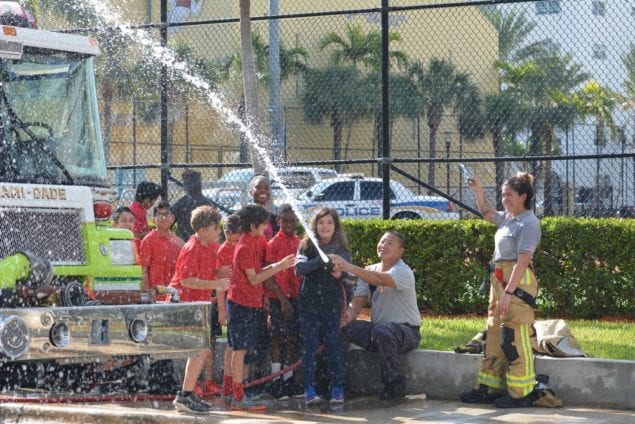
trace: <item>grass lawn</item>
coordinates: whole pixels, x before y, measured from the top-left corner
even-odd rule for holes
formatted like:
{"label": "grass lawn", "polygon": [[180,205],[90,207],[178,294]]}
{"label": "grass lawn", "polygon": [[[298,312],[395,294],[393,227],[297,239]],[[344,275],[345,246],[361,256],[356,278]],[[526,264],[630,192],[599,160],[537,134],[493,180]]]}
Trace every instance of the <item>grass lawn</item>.
{"label": "grass lawn", "polygon": [[[567,324],[575,337],[580,343],[584,351],[591,357],[610,359],[635,360],[635,323],[623,321],[619,322],[580,320],[566,320]],[[425,316],[422,320],[421,332],[422,334],[421,349],[451,351],[456,346],[464,346],[475,335],[485,327],[485,317],[445,317]]]}

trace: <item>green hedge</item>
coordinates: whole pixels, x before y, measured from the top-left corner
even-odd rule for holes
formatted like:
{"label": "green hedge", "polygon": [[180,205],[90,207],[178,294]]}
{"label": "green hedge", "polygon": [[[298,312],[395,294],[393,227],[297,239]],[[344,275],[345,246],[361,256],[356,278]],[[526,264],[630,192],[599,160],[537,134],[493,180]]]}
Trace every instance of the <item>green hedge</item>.
{"label": "green hedge", "polygon": [[[534,260],[541,288],[538,300],[538,309],[541,316],[567,316],[579,318],[592,318],[609,315],[635,317],[635,220],[607,218],[603,219],[546,218],[541,220],[542,238]],[[385,221],[358,221],[344,220],[355,264],[364,265],[376,262],[375,244],[386,229],[394,229],[404,234],[408,243],[404,259],[415,270],[417,289],[417,300],[421,311],[442,314],[484,314],[488,300],[477,292],[485,273],[485,265],[490,259],[493,249],[494,226],[482,220],[433,221],[413,220]]]}

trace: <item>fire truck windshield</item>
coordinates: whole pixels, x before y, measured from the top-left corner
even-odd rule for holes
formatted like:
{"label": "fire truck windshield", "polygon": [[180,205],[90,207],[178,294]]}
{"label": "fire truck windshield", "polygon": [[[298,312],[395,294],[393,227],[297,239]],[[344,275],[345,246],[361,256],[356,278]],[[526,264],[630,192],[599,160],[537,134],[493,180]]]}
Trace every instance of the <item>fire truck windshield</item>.
{"label": "fire truck windshield", "polygon": [[0,181],[76,185],[107,186],[107,172],[99,127],[98,112],[92,58],[70,53],[37,50],[25,52],[21,59],[4,59],[0,61]]}

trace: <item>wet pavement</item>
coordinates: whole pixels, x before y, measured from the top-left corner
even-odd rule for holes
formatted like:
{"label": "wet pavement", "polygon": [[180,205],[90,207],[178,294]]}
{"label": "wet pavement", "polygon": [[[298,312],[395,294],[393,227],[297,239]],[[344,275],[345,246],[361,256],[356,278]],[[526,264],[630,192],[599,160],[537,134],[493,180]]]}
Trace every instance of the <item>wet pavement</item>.
{"label": "wet pavement", "polygon": [[635,411],[595,409],[581,407],[547,408],[530,408],[501,410],[488,405],[468,405],[455,401],[425,399],[425,395],[413,395],[402,401],[383,402],[374,397],[366,397],[347,400],[343,405],[333,406],[326,402],[317,406],[305,407],[301,400],[271,401],[266,412],[256,413],[232,411],[219,399],[214,399],[215,410],[205,415],[195,415],[176,412],[169,401],[107,402],[79,404],[0,403],[0,424],[53,423],[111,423],[116,424],[139,423],[175,424],[182,423],[323,423],[346,424],[369,423],[485,423],[494,422],[517,423],[601,423],[626,424],[635,422]]}

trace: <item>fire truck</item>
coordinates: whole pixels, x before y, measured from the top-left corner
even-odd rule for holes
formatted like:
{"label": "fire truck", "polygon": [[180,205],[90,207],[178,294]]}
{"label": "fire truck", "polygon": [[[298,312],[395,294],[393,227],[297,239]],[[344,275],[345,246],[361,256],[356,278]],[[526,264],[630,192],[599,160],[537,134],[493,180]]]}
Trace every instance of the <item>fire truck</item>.
{"label": "fire truck", "polygon": [[108,224],[115,193],[109,186],[104,149],[101,137],[93,62],[100,49],[96,40],[89,37],[10,25],[0,25],[0,367],[9,363],[90,363],[112,357],[182,358],[210,345],[209,303],[154,303],[154,297],[142,291],[141,270],[137,264],[132,232],[111,228]]}

